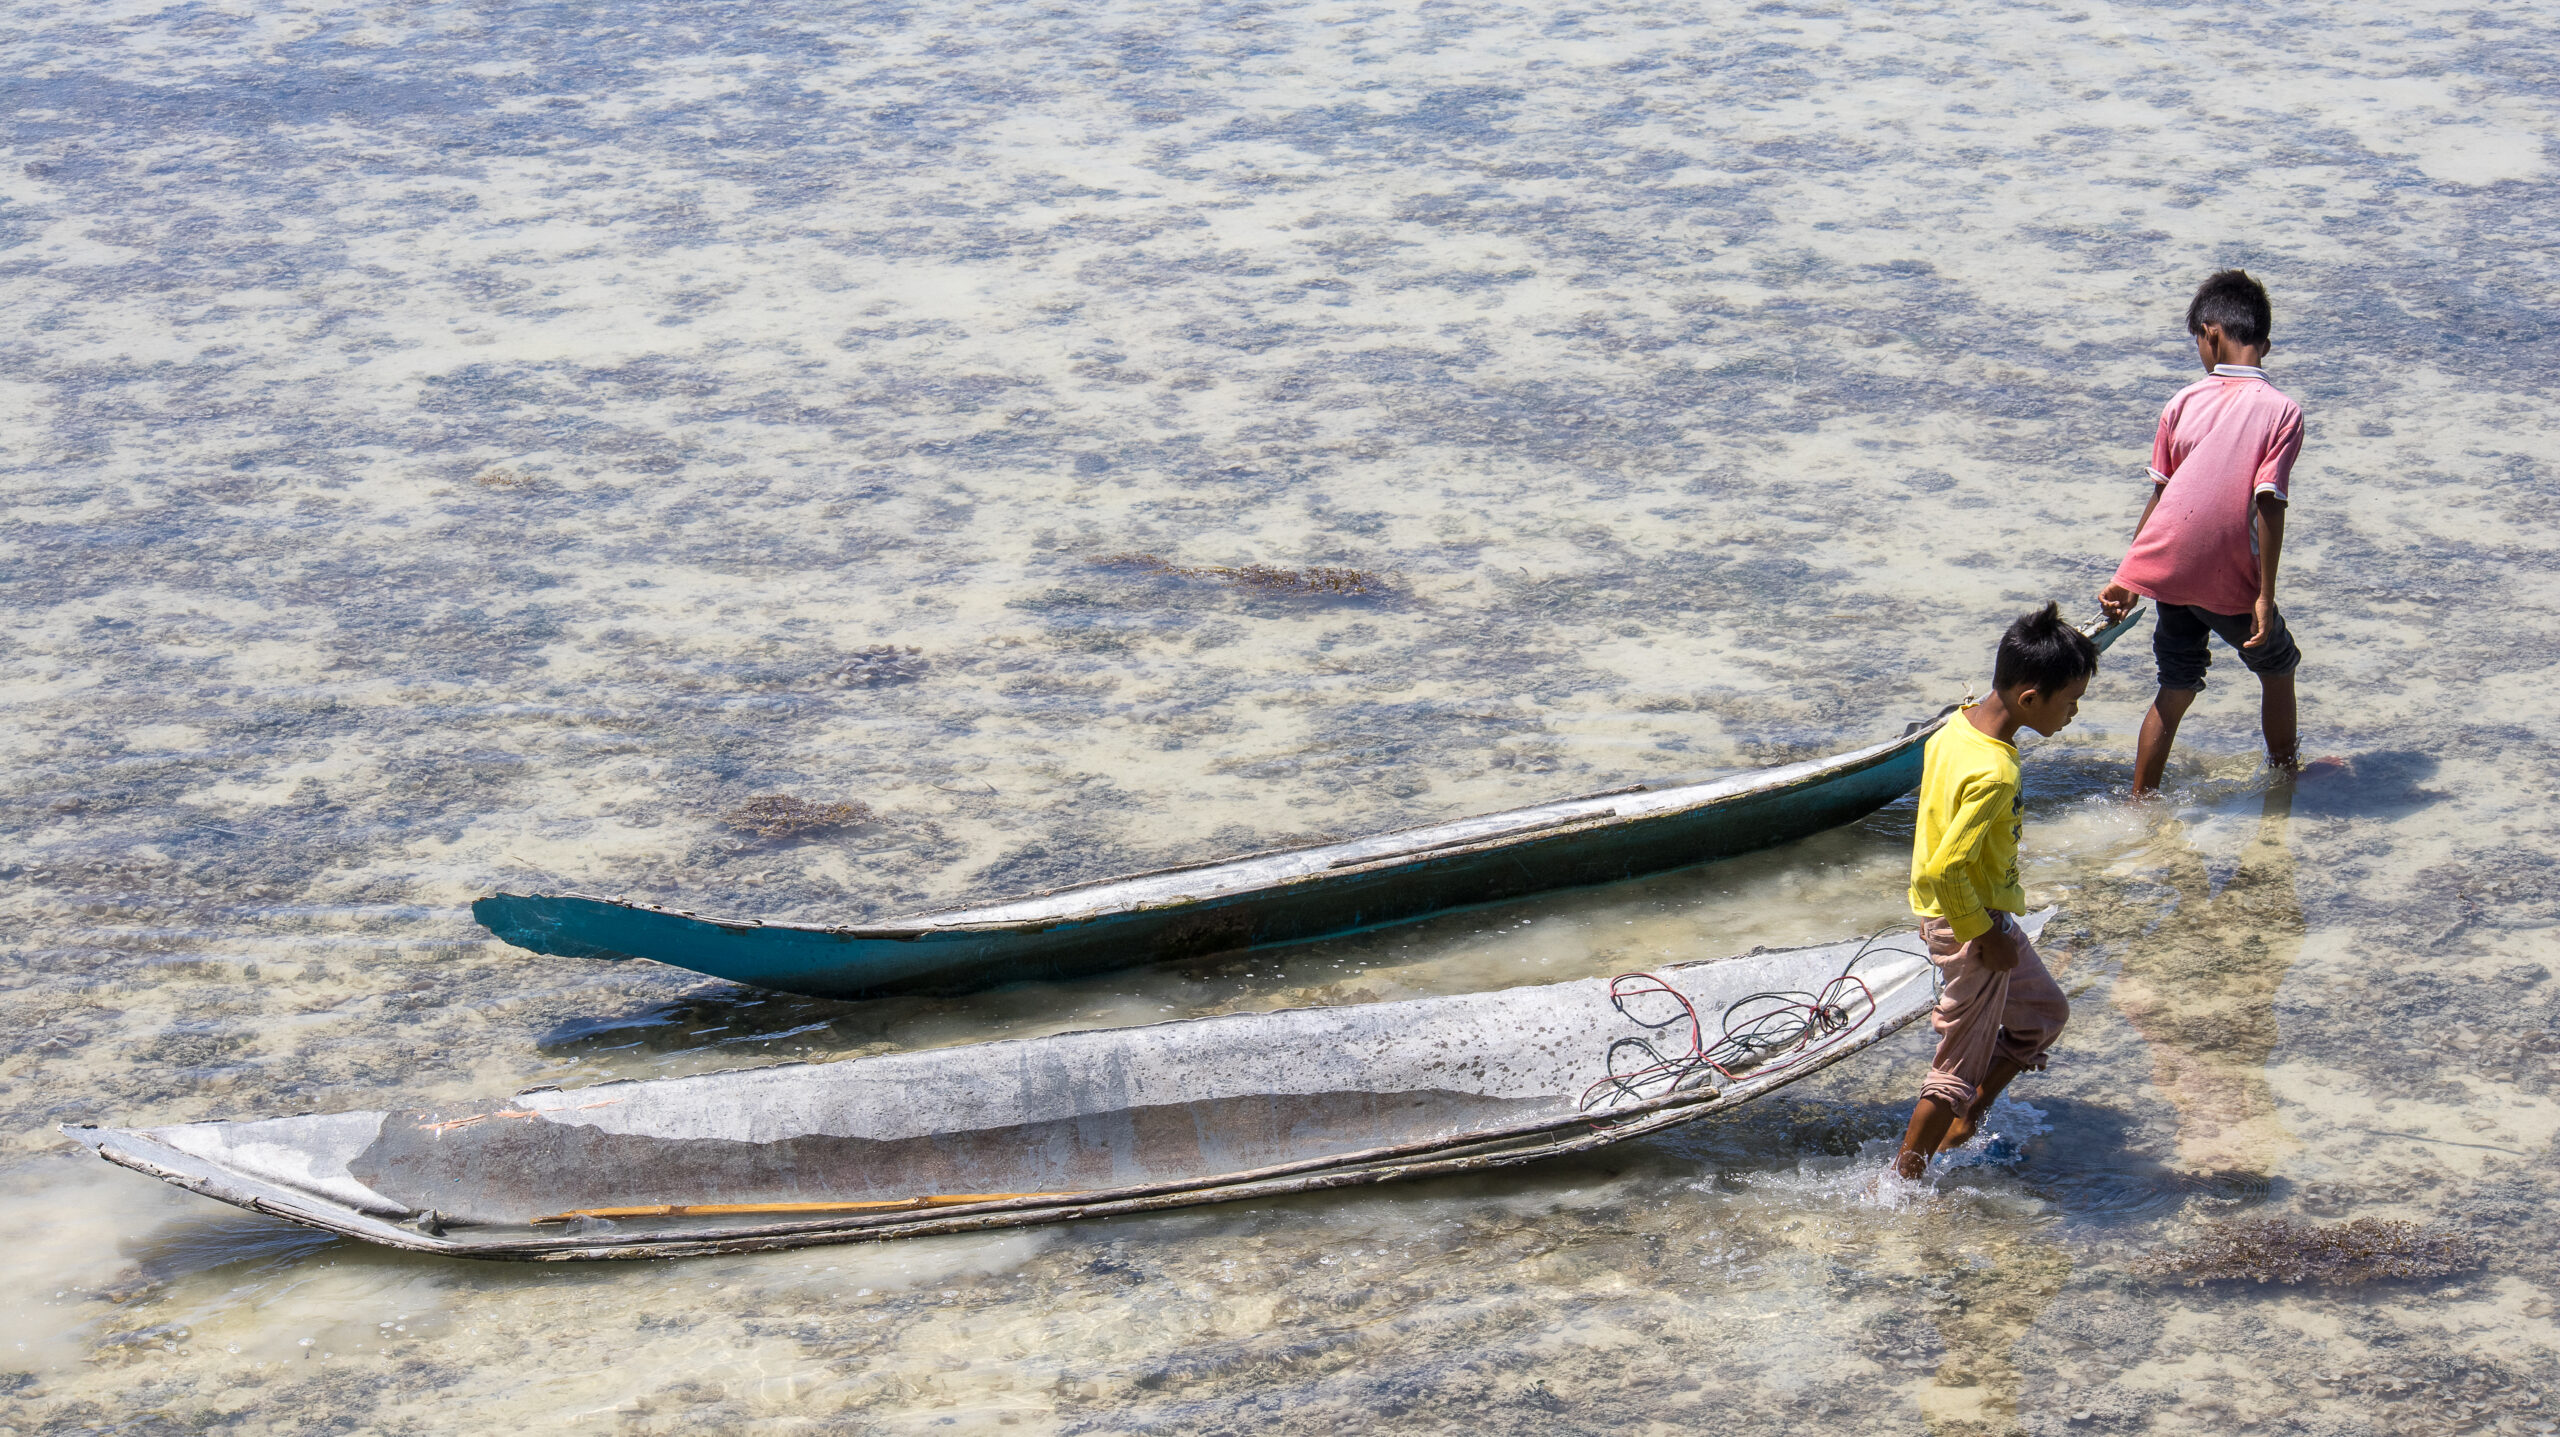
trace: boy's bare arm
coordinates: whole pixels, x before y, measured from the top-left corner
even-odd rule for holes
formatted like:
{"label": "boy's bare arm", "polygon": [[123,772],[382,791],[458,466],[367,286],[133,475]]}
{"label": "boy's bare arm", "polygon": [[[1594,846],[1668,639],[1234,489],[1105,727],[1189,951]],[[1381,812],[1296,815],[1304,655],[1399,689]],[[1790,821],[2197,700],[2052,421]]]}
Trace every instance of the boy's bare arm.
{"label": "boy's bare arm", "polygon": [[2255,601],[2251,634],[2242,647],[2259,648],[2268,640],[2276,610],[2275,594],[2285,523],[2287,502],[2271,492],[2262,492],[2256,496],[2255,517],[2261,572],[2259,594]]}
{"label": "boy's bare arm", "polygon": [[[2125,586],[2112,580],[2103,587],[2099,598],[2101,607],[2108,621],[2119,619],[2133,608],[2140,596]],[[2137,522],[2133,537],[2137,539],[2154,511],[2165,489],[2165,483],[2155,483],[2154,491]]]}

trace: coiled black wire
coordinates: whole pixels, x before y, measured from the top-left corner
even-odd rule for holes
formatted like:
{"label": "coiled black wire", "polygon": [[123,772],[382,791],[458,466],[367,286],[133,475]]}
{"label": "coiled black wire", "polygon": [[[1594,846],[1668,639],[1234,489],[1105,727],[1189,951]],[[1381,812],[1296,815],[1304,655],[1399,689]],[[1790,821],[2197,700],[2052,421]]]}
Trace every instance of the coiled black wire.
{"label": "coiled black wire", "polygon": [[[1838,975],[1817,992],[1771,991],[1750,994],[1728,1005],[1721,1016],[1719,1039],[1707,1044],[1695,1006],[1688,997],[1653,973],[1621,974],[1611,980],[1610,998],[1619,1012],[1657,1036],[1628,1035],[1613,1041],[1607,1052],[1608,1074],[1585,1091],[1578,1110],[1625,1101],[1642,1101],[1709,1084],[1722,1088],[1746,1074],[1765,1075],[1795,1066],[1862,1028],[1878,1011],[1874,992],[1853,972],[1892,929],[1866,936]],[[1657,1022],[1629,1009],[1630,1000],[1656,996],[1669,998],[1677,1008]],[[1666,1053],[1656,1044],[1685,1022],[1688,1051]]]}

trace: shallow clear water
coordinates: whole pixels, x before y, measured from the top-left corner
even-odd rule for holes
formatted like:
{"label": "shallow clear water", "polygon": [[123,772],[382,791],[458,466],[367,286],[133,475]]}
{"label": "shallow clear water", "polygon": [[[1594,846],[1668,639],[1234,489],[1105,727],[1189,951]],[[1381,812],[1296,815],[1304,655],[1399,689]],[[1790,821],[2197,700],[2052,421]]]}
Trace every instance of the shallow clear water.
{"label": "shallow clear water", "polygon": [[[0,233],[0,582],[6,582],[0,1421],[15,1430],[1429,1430],[1503,1421],[1529,1430],[2550,1431],[2560,1416],[2554,986],[2555,529],[2554,25],[2527,6],[945,5],[630,2],[611,7],[12,4]],[[1898,920],[1909,820],[1899,811],[1754,859],[1324,944],[964,999],[825,1004],[492,946],[463,911],[481,891],[569,886],[751,913],[866,916],[1872,742],[1977,685],[2000,624],[2049,595],[2083,610],[2130,528],[2157,406],[2194,371],[2179,310],[2203,270],[2241,263],[2276,289],[2279,378],[2311,415],[2285,558],[2315,770],[2289,789],[2258,773],[2251,687],[2225,653],[2157,806],[2120,801],[2149,667],[2139,633],[2098,679],[2081,727],[2029,750],[2031,896],[2064,905],[2047,947],[2077,1005],[2051,1073],[2023,1081],[1992,1142],[1915,1193],[1875,1180],[1927,1054],[1923,1034],[1724,1121],[1599,1156],[1482,1178],[1029,1232],[727,1259],[550,1270],[419,1260],[288,1230],[77,1156],[52,1126],[351,1108],[1264,1006],[1469,990],[1840,936]],[[2413,1219],[2476,1236],[2487,1264],[2441,1281],[2179,1287],[2141,1264],[2234,1216]],[[1291,597],[1105,562],[1139,552],[1188,566],[1337,564],[1386,576],[1372,597]],[[799,841],[760,841],[720,817],[760,793],[870,804],[872,821]]]}

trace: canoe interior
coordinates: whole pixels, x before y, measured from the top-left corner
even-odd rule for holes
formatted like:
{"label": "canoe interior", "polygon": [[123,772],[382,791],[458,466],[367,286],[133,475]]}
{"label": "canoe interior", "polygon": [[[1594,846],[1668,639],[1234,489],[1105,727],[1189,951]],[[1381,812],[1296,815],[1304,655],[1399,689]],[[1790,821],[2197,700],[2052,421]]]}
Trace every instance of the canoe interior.
{"label": "canoe interior", "polygon": [[[953,992],[1338,935],[1535,893],[1621,881],[1776,846],[1856,820],[1908,793],[1919,781],[1925,743],[1946,714],[1892,739],[1841,755],[1693,784],[1631,789],[1342,842],[1121,878],[985,905],[877,923],[833,926],[719,917],[589,895],[489,895],[473,904],[474,917],[503,941],[538,953],[615,960],[639,956],[753,986],[823,997],[849,998],[910,991]],[[2103,649],[2137,618],[2131,615],[2092,634]]]}
{"label": "canoe interior", "polygon": [[[1763,989],[1819,991],[1853,961],[1867,995],[1846,1000],[1858,1021],[1791,1065],[1645,1103],[1591,1095],[1615,1040],[1647,1031],[1612,1004],[1605,979],[1371,1005],[1244,1014],[848,1060],[525,1093],[497,1102],[129,1130],[67,1128],[110,1160],[227,1201],[379,1243],[456,1255],[523,1258],[669,1255],[1003,1225],[1258,1194],[1278,1169],[1316,1187],[1408,1175],[1415,1158],[1495,1144],[1487,1161],[1519,1161],[1724,1109],[1861,1050],[1928,1009],[1932,974],[1914,934],[1657,969],[1697,1003],[1712,1036],[1728,1003]],[[922,1214],[837,1211],[778,1221],[772,1213],[536,1222],[579,1209],[667,1206],[893,1203],[955,1194],[998,1197]]]}

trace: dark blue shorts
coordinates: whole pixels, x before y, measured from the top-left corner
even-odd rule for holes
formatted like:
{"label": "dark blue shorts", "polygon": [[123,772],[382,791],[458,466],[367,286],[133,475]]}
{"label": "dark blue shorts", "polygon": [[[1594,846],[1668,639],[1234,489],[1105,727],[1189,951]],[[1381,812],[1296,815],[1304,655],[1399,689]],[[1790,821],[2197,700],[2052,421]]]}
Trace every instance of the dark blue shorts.
{"label": "dark blue shorts", "polygon": [[2205,676],[2211,662],[2207,635],[2218,635],[2238,652],[2249,672],[2265,676],[2293,674],[2300,664],[2300,653],[2279,608],[2266,644],[2255,650],[2243,647],[2255,622],[2252,614],[2219,615],[2198,607],[2159,603],[2153,645],[2158,667],[2158,687],[2164,690],[2197,691],[2206,687]]}

